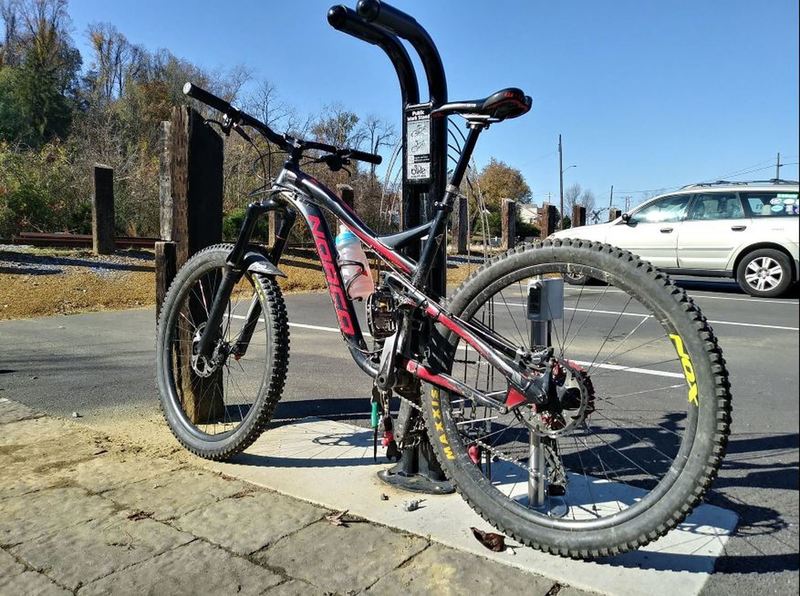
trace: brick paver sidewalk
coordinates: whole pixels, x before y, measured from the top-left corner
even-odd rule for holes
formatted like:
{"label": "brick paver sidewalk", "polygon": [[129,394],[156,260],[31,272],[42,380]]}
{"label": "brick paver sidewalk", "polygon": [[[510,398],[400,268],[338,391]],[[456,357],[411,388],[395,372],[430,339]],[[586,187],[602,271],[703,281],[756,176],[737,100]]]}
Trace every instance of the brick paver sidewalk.
{"label": "brick paver sidewalk", "polygon": [[113,439],[70,421],[43,416],[10,400],[0,399],[0,594],[271,594],[482,594],[575,595],[579,592],[539,577],[360,519],[338,527],[325,518],[331,511],[179,462],[141,452],[132,454],[116,447]]}

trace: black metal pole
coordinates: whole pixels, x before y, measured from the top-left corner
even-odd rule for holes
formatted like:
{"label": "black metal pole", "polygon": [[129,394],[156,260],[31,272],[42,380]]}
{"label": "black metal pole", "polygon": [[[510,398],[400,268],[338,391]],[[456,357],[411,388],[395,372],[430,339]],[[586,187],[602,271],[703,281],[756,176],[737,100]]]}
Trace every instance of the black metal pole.
{"label": "black metal pole", "polygon": [[[379,0],[359,0],[357,7],[358,15],[369,23],[373,23],[408,41],[419,55],[426,74],[430,102],[432,110],[447,102],[448,96],[446,76],[439,52],[427,31],[411,16]],[[443,199],[447,181],[447,120],[442,118],[434,118],[431,122],[431,182],[424,196],[424,217],[427,222],[435,216],[435,203]],[[443,241],[434,261],[428,290],[437,298],[446,295],[446,242]]]}
{"label": "black metal pole", "polygon": [[[395,34],[365,21],[353,9],[340,5],[328,10],[328,22],[334,28],[356,38],[379,47],[386,53],[393,65],[400,85],[403,114],[408,105],[416,104],[420,101],[417,75],[410,57],[405,47]],[[402,186],[401,230],[405,230],[418,226],[422,221],[420,207],[425,188],[406,183],[407,179],[406,171],[407,163],[406,154],[407,150],[406,127],[402,126],[402,172],[404,182]],[[409,257],[415,260],[419,259],[419,245],[413,244],[402,251]]]}
{"label": "black metal pole", "polygon": [[[430,118],[430,111],[447,101],[446,79],[438,50],[427,32],[410,16],[384,3],[362,0],[358,5],[358,13],[343,7],[334,7],[328,12],[329,23],[337,29],[382,48],[394,65],[400,83],[403,102],[403,194],[402,227],[405,231],[435,217],[435,203],[444,199],[447,170],[447,119]],[[379,475],[384,481],[408,490],[430,493],[446,493],[454,490],[436,461],[426,434],[417,426],[418,412],[407,407],[402,408],[395,428],[402,428],[402,434],[413,433],[410,441],[404,441],[400,463],[389,470],[382,471]],[[418,157],[410,151],[407,136],[410,123],[418,118],[429,121],[429,142],[430,174],[428,179],[412,177],[409,171],[409,159]],[[446,243],[442,242],[434,260],[434,265],[428,285],[429,292],[438,297],[446,294]],[[407,52],[398,37],[408,40],[419,55],[425,69],[430,98],[428,104],[420,104],[419,88],[414,69]],[[420,245],[413,243],[404,250],[413,259],[420,259]]]}

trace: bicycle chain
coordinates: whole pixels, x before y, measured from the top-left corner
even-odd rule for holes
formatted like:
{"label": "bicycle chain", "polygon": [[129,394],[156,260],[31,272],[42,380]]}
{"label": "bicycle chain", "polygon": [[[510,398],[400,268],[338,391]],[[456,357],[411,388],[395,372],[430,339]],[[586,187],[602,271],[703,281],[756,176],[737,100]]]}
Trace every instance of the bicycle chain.
{"label": "bicycle chain", "polygon": [[[551,472],[549,480],[550,484],[555,484],[566,485],[566,475],[561,464],[558,461],[558,457],[553,447],[547,442],[542,442],[545,449],[545,456],[549,465],[548,468]],[[504,453],[489,445],[479,439],[470,439],[477,445],[486,450],[498,459],[526,469],[530,473],[534,472],[530,467],[521,463],[521,460],[516,460],[508,456]],[[407,404],[413,409],[423,414],[422,407],[411,400],[398,393],[395,393],[399,399]]]}

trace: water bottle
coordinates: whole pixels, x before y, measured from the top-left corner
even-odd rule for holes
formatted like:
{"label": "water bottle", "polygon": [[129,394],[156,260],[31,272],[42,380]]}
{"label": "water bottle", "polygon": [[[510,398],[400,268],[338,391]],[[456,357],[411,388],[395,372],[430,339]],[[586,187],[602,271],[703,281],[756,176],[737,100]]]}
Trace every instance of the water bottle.
{"label": "water bottle", "polygon": [[335,239],[335,243],[338,255],[338,261],[341,269],[346,291],[351,299],[362,299],[374,293],[374,285],[368,261],[365,253],[358,238],[342,224]]}

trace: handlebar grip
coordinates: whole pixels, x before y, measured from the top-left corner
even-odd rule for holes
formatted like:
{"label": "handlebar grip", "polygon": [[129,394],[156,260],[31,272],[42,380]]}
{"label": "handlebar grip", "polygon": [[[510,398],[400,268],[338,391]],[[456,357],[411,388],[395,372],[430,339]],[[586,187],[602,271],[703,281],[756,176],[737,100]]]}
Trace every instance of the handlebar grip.
{"label": "handlebar grip", "polygon": [[381,155],[373,154],[356,150],[349,150],[348,154],[348,158],[369,163],[376,165],[380,165],[382,163],[382,159]]}
{"label": "handlebar grip", "polygon": [[188,96],[198,100],[212,108],[224,113],[230,117],[239,112],[227,102],[207,91],[187,81],[183,88],[183,93]]}

